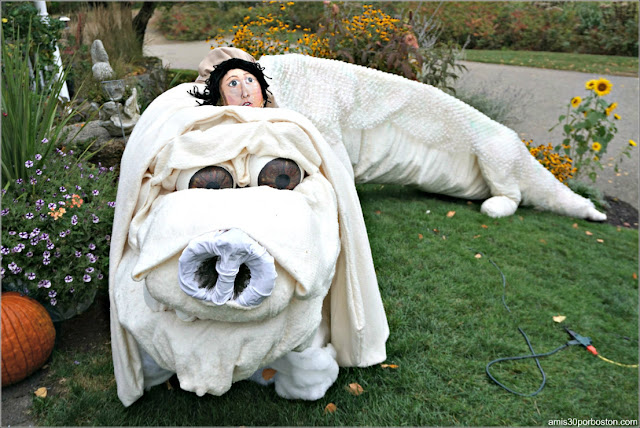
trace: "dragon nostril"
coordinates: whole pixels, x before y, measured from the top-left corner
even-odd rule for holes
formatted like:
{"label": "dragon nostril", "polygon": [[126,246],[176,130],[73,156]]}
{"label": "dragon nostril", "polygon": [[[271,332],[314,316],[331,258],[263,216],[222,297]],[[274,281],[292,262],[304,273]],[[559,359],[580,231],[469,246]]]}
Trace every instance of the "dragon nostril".
{"label": "dragon nostril", "polygon": [[[218,273],[216,270],[216,264],[220,257],[215,255],[214,257],[207,259],[201,263],[196,272],[195,276],[200,288],[212,289],[215,287],[218,277]],[[235,278],[234,283],[234,298],[237,298],[248,285],[250,281],[251,275],[249,267],[244,263],[240,265],[238,273]]]}

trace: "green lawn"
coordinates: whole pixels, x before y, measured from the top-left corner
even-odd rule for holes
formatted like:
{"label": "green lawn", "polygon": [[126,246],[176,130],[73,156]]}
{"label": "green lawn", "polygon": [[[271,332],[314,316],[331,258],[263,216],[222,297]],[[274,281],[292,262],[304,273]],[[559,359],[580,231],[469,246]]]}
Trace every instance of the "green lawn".
{"label": "green lawn", "polygon": [[[495,358],[528,354],[528,347],[516,327],[523,327],[537,353],[550,352],[570,339],[561,326],[567,325],[584,336],[590,336],[599,352],[605,357],[623,363],[638,364],[638,282],[633,278],[638,266],[638,231],[521,208],[510,218],[490,219],[479,212],[479,203],[438,197],[398,186],[365,185],[358,187],[391,334],[387,343],[388,363],[398,364],[398,369],[376,367],[342,369],[336,382],[323,399],[313,402],[281,400],[272,388],[239,381],[226,395],[198,397],[194,394],[161,386],[155,387],[128,409],[117,400],[109,344],[87,354],[54,351],[48,380],[60,387],[46,399],[34,398],[34,416],[38,425],[166,426],[257,425],[395,425],[464,425],[539,426],[558,418],[638,419],[638,371],[601,361],[576,345],[540,361],[547,375],[547,386],[538,396],[525,398],[510,394],[489,381],[484,366]],[[532,360],[493,366],[493,372],[499,380],[523,392],[535,392],[541,379]],[[502,304],[502,278],[490,260],[506,275],[505,299],[511,310],[510,315]],[[358,397],[348,393],[347,384],[358,382],[366,391]],[[560,314],[567,317],[563,324],[556,324],[551,317]],[[338,407],[334,414],[323,412],[329,402]]]}
{"label": "green lawn", "polygon": [[638,57],[632,57],[597,55],[549,52],[494,50],[469,50],[465,51],[465,59],[469,61],[522,66],[602,74],[629,76],[638,76]]}

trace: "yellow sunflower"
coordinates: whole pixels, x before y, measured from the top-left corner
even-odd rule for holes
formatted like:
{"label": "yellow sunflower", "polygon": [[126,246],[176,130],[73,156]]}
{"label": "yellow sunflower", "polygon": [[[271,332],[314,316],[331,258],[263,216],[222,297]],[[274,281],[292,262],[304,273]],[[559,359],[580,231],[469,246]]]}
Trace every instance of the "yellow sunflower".
{"label": "yellow sunflower", "polygon": [[611,104],[605,111],[606,116],[609,116],[613,110],[614,110],[617,108],[618,104],[619,103],[615,102]]}
{"label": "yellow sunflower", "polygon": [[601,150],[602,146],[599,142],[594,142],[591,147],[593,151],[598,152]]}
{"label": "yellow sunflower", "polygon": [[571,103],[572,107],[577,108],[580,104],[582,101],[581,97],[579,96],[577,96],[572,98]]}
{"label": "yellow sunflower", "polygon": [[602,78],[598,79],[593,89],[595,93],[599,96],[602,96],[607,94],[611,92],[612,86],[611,82],[606,79]]}
{"label": "yellow sunflower", "polygon": [[620,120],[621,118],[618,114],[614,114],[614,118],[617,120]]}
{"label": "yellow sunflower", "polygon": [[586,89],[593,90],[595,88],[597,81],[598,80],[588,80],[585,85]]}
{"label": "yellow sunflower", "polygon": [[629,140],[629,145],[633,146],[633,147],[637,146],[637,143],[633,140]]}

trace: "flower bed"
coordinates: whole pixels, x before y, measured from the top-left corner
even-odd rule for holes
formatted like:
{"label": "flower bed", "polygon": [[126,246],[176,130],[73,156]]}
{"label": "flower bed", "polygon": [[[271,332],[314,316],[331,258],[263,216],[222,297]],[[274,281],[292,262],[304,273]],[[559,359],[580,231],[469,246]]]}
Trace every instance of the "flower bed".
{"label": "flower bed", "polygon": [[84,310],[90,305],[98,289],[107,287],[105,278],[108,271],[108,259],[110,235],[115,205],[116,177],[112,168],[90,165],[72,153],[57,149],[45,162],[39,154],[24,163],[32,173],[27,180],[19,179],[2,192],[2,261],[0,270],[3,291],[17,291],[35,298],[45,306],[55,321],[67,319]]}

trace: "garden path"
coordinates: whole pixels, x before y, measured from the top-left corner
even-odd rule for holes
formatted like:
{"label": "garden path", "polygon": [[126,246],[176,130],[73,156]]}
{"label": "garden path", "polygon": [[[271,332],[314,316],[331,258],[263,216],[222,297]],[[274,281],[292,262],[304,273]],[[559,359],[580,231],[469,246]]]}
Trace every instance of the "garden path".
{"label": "garden path", "polygon": [[[547,132],[556,122],[559,116],[565,113],[568,102],[575,96],[586,96],[584,85],[587,80],[603,77],[611,81],[613,85],[612,93],[606,98],[619,104],[616,111],[622,118],[618,123],[618,134],[610,144],[608,153],[603,164],[612,162],[609,158],[618,154],[628,143],[629,139],[640,142],[639,107],[639,78],[608,75],[595,75],[577,72],[470,62],[464,61],[468,69],[455,85],[457,89],[484,94],[494,99],[513,103],[519,120],[506,124],[516,131],[522,139],[532,140],[535,145],[562,142],[562,131],[560,127],[551,132]],[[150,22],[145,37],[144,54],[161,58],[165,67],[197,70],[198,65],[210,48],[210,44],[203,41],[182,42],[167,40],[157,29],[155,23],[160,15],[156,14]],[[612,166],[607,166],[599,174],[595,186],[603,192],[630,204],[637,209],[639,197],[639,148],[633,150],[631,159],[625,157],[619,173],[615,173]]]}

